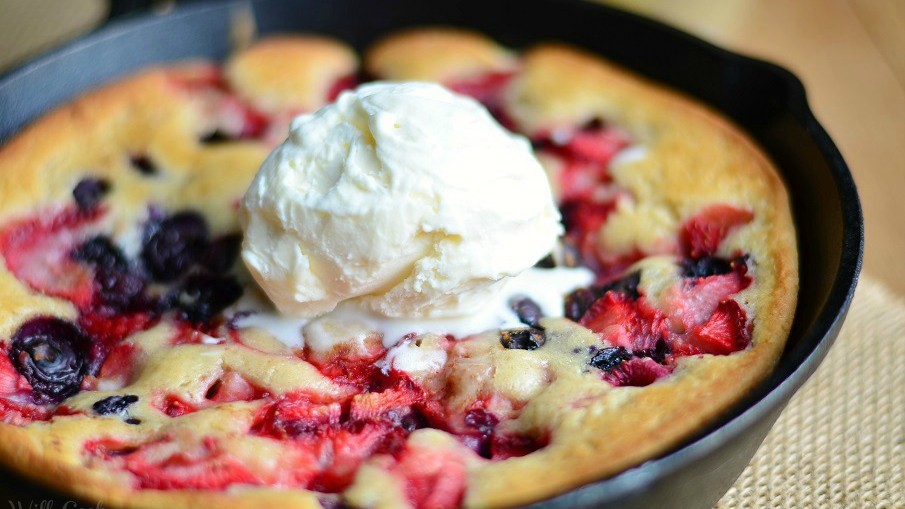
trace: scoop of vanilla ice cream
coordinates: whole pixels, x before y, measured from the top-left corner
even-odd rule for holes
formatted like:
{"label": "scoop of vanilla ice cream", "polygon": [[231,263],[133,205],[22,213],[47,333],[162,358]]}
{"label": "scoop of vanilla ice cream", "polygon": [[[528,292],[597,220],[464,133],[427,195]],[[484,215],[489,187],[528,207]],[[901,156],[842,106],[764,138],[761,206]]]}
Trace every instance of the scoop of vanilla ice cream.
{"label": "scoop of vanilla ice cream", "polygon": [[478,102],[432,83],[371,83],[341,94],[336,102],[312,114],[301,115],[292,121],[288,139],[267,158],[245,195],[239,212],[245,235],[241,257],[264,291],[284,315],[315,316],[333,310],[339,302],[347,300],[372,312],[389,317],[450,317],[474,312],[501,287],[506,277],[516,275],[550,252],[562,228],[545,173],[533,155],[528,141],[503,129]]}

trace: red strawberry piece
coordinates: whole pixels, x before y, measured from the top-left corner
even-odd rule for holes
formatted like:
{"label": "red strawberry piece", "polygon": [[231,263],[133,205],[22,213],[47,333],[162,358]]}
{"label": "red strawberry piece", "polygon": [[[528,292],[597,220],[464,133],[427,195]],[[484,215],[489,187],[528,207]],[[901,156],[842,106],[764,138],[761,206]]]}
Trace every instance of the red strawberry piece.
{"label": "red strawberry piece", "polygon": [[0,396],[0,422],[7,424],[19,426],[23,426],[35,421],[46,421],[51,417],[52,413],[48,408],[22,400],[15,400]]}
{"label": "red strawberry piece", "polygon": [[511,72],[501,72],[488,72],[475,77],[448,81],[446,84],[448,88],[460,94],[467,95],[486,105],[496,105],[499,101],[506,86],[511,80],[514,74]]}
{"label": "red strawberry piece", "polygon": [[316,354],[306,347],[300,356],[305,360],[318,368],[321,373],[339,383],[368,387],[381,377],[381,370],[374,364],[387,353],[381,342],[377,341],[368,341],[363,344],[364,349],[352,348],[346,348],[346,345],[341,345],[325,355]]}
{"label": "red strawberry piece", "polygon": [[218,403],[224,403],[238,401],[250,401],[267,397],[268,393],[261,389],[256,387],[249,382],[240,374],[233,371],[227,371],[222,375],[211,385],[206,394],[206,399]]}
{"label": "red strawberry piece", "polygon": [[197,407],[191,403],[185,401],[181,398],[173,394],[165,394],[154,399],[153,406],[170,417],[177,417],[197,411]]}
{"label": "red strawberry piece", "polygon": [[691,281],[686,280],[666,292],[661,299],[664,312],[669,316],[673,330],[681,334],[707,321],[719,304],[731,296],[736,294],[749,286],[751,282],[751,277],[741,271],[735,271],[727,274],[710,276]]}
{"label": "red strawberry piece", "polygon": [[343,91],[350,90],[356,87],[358,83],[357,77],[353,74],[352,75],[344,76],[337,79],[331,86],[327,93],[326,100],[328,102],[334,102]]}
{"label": "red strawberry piece", "polygon": [[641,387],[649,385],[658,379],[669,374],[672,370],[670,367],[659,364],[651,358],[638,358],[637,357],[622,362],[612,370],[604,372],[602,378],[606,381],[615,386],[630,386]]}
{"label": "red strawberry piece", "polygon": [[751,328],[747,321],[746,313],[736,301],[729,299],[719,304],[708,321],[692,330],[688,338],[688,343],[699,353],[719,355],[727,355],[745,348],[750,343]]}
{"label": "red strawberry piece", "polygon": [[631,352],[654,351],[659,340],[666,338],[669,334],[664,317],[661,313],[647,305],[644,297],[634,300],[627,294],[611,291],[596,301],[582,317],[579,323],[595,332],[600,333],[602,339],[615,346],[620,346]]}
{"label": "red strawberry piece", "polygon": [[384,425],[366,424],[337,430],[330,432],[328,438],[322,441],[319,455],[328,466],[313,479],[309,488],[316,491],[330,493],[339,493],[353,483],[355,474],[363,461],[372,455],[380,447],[391,429]]}
{"label": "red strawberry piece", "polygon": [[91,270],[71,260],[70,253],[86,234],[87,228],[104,214],[104,207],[99,206],[86,210],[70,207],[53,214],[42,214],[37,217],[20,220],[7,225],[0,233],[0,249],[8,269],[21,281],[34,290],[56,297],[65,298],[83,309],[91,304],[94,291],[93,276]]}
{"label": "red strawberry piece", "polygon": [[165,440],[143,445],[131,452],[122,456],[123,468],[133,474],[137,479],[139,487],[146,489],[223,489],[235,484],[256,485],[264,484],[266,480],[253,472],[243,462],[220,447],[215,440],[209,438],[193,448],[186,448],[180,444],[175,444]]}
{"label": "red strawberry piece", "polygon": [[594,130],[581,130],[572,135],[566,146],[568,153],[574,158],[596,162],[600,167],[605,168],[616,154],[628,145],[631,140],[621,131],[614,129],[603,128]]}
{"label": "red strawberry piece", "polygon": [[540,438],[524,435],[502,434],[498,433],[494,435],[491,446],[491,458],[496,461],[503,460],[514,457],[521,457],[545,447],[549,442],[549,438],[545,436]]}
{"label": "red strawberry piece", "polygon": [[753,219],[753,212],[741,209],[723,203],[706,207],[696,215],[683,224],[680,235],[680,243],[683,253],[692,258],[698,258],[715,254],[721,243],[730,232],[736,228],[749,222]]}
{"label": "red strawberry piece", "polygon": [[79,324],[86,333],[94,339],[106,345],[111,346],[116,344],[137,332],[147,330],[158,322],[159,318],[147,312],[138,312],[111,314],[91,312],[86,312],[79,317]]}
{"label": "red strawberry piece", "polygon": [[600,259],[598,255],[597,241],[599,232],[610,214],[615,208],[615,201],[601,202],[602,203],[582,200],[563,202],[560,208],[568,237],[575,246],[579,252],[582,264],[597,272],[601,267]]}
{"label": "red strawberry piece", "polygon": [[17,371],[8,357],[5,351],[0,352],[0,397],[21,393],[26,393],[31,391],[31,387],[27,380]]}
{"label": "red strawberry piece", "polygon": [[415,423],[412,408],[426,399],[425,391],[403,374],[393,382],[393,386],[379,392],[366,392],[353,396],[350,407],[349,419],[353,421],[372,422],[379,422],[383,421],[395,426],[399,426],[414,429]]}
{"label": "red strawberry piece", "polygon": [[118,380],[124,385],[128,383],[132,377],[137,359],[138,348],[132,342],[125,342],[116,345],[108,352],[98,373],[98,378],[110,380]]}
{"label": "red strawberry piece", "polygon": [[434,509],[456,508],[461,505],[465,491],[466,475],[464,458],[454,450],[440,450],[409,446],[401,453],[398,463],[389,470],[403,479],[406,497],[415,508]]}
{"label": "red strawberry piece", "polygon": [[251,427],[251,433],[255,435],[281,439],[305,438],[314,436],[331,428],[335,428],[340,425],[343,409],[341,404],[337,402],[324,402],[318,401],[317,397],[304,393],[291,393],[284,396],[274,402],[264,406],[259,410]]}

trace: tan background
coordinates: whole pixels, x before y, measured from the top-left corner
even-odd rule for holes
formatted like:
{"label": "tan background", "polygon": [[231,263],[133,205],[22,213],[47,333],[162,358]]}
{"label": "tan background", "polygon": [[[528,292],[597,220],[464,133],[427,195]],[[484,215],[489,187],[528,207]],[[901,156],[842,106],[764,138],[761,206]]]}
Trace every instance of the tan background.
{"label": "tan background", "polygon": [[[905,236],[901,225],[905,216],[905,0],[598,0],[616,4],[668,22],[725,47],[785,65],[803,79],[816,114],[833,137],[851,167],[860,190],[866,219],[867,241],[865,272],[845,327],[824,365],[795,397],[745,472],[718,505],[719,509],[754,508],[905,508],[905,301],[889,290],[905,296]],[[107,13],[105,0],[0,0],[0,69],[96,25]]]}

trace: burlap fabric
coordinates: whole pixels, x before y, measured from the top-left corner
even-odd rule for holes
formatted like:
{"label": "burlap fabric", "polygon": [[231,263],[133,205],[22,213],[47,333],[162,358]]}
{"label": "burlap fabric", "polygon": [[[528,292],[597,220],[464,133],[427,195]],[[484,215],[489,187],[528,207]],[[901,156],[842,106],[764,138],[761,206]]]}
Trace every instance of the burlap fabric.
{"label": "burlap fabric", "polygon": [[821,366],[790,403],[758,452],[736,483],[717,505],[719,509],[756,508],[905,508],[905,359],[905,301],[892,294],[880,282],[864,277],[859,285],[853,304],[840,336]]}

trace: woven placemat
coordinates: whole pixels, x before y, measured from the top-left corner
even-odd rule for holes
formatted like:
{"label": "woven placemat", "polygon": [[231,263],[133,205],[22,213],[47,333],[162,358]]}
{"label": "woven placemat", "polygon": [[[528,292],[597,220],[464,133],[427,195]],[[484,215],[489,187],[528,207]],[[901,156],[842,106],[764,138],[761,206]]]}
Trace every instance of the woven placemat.
{"label": "woven placemat", "polygon": [[841,334],[822,365],[789,404],[762,446],[736,483],[717,505],[718,509],[751,508],[905,508],[905,356],[905,302],[890,292],[881,283],[863,276]]}

